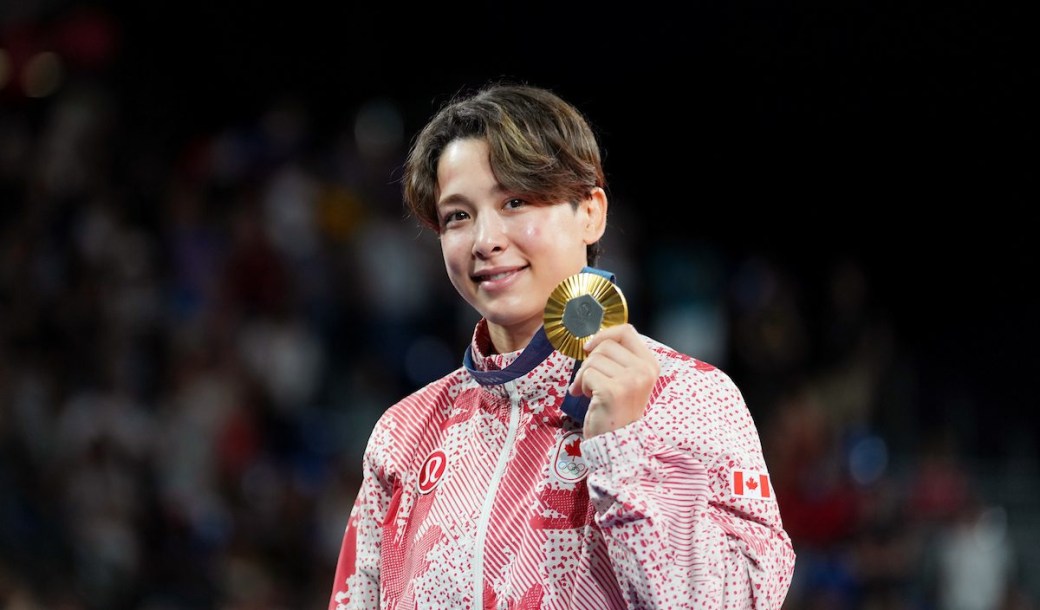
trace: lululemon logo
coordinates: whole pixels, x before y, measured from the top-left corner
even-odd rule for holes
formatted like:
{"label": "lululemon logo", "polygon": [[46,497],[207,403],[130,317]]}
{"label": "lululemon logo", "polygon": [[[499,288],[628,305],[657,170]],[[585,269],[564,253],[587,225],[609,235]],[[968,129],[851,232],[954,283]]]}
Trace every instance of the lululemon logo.
{"label": "lululemon logo", "polygon": [[429,493],[439,485],[446,469],[446,456],[443,450],[437,449],[432,452],[425,460],[419,472],[418,489],[420,493],[425,494]]}

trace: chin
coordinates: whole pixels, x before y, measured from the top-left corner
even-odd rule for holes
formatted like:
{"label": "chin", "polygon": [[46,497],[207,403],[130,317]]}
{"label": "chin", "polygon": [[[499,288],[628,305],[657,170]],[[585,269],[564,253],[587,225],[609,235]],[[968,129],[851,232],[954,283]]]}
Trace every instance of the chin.
{"label": "chin", "polygon": [[480,313],[489,323],[508,328],[522,326],[530,324],[536,319],[540,325],[543,313],[543,310],[519,312],[515,309],[505,311],[500,308],[488,308]]}

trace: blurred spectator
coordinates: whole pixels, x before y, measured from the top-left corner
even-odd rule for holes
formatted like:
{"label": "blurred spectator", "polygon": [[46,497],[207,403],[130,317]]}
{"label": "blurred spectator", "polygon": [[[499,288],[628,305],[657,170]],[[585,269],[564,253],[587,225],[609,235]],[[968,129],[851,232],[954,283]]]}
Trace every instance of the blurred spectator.
{"label": "blurred spectator", "polygon": [[1015,586],[1015,555],[1008,536],[1006,512],[998,506],[987,506],[975,498],[960,504],[952,521],[938,539],[937,558],[937,607],[941,610],[992,610],[1004,608]]}

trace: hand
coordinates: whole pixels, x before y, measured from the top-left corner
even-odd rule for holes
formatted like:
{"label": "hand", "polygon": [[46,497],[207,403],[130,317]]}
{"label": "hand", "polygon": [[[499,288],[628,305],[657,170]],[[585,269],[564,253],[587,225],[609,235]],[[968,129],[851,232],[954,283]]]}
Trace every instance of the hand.
{"label": "hand", "polygon": [[660,367],[654,355],[630,323],[600,330],[585,343],[587,355],[568,391],[575,396],[583,394],[591,398],[584,424],[584,438],[588,439],[597,435],[615,430],[641,418],[660,372]]}

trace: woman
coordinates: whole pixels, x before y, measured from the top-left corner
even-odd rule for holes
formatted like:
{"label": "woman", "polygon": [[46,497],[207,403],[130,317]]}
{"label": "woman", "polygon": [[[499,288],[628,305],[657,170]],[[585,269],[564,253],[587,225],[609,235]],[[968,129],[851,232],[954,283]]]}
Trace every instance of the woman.
{"label": "woman", "polygon": [[606,325],[586,340],[580,360],[562,353],[548,342],[544,328],[546,304],[562,282],[582,272],[610,276],[594,267],[607,222],[608,200],[598,144],[582,113],[547,89],[497,82],[454,100],[435,114],[415,139],[404,169],[404,197],[411,214],[438,234],[447,274],[457,291],[481,316],[461,367],[388,408],[372,432],[363,462],[364,480],[348,520],[329,608],[548,608],[601,610],[607,608],[780,608],[790,584],[795,557],[770,486],[757,429],[738,389],[723,372],[641,334],[629,323]]}

